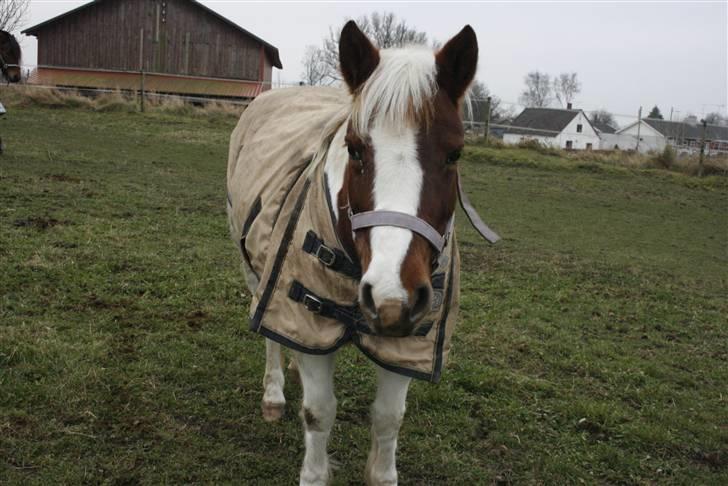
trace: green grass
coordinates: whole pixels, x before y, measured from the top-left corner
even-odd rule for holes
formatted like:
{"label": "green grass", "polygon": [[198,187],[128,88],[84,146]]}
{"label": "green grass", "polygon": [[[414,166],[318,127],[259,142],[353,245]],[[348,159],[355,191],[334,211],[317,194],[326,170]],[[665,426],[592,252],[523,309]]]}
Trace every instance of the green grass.
{"label": "green grass", "polygon": [[[7,151],[0,163],[0,482],[29,484],[84,483],[295,483],[303,451],[299,385],[287,383],[288,410],[280,424],[264,424],[259,409],[264,362],[263,339],[247,331],[248,297],[224,218],[224,181],[228,138],[234,118],[121,113],[29,107],[12,111],[0,124]],[[701,179],[655,170],[632,170],[592,161],[580,162],[522,150],[472,147],[462,166],[465,186],[487,221],[505,237],[495,248],[483,244],[459,218],[463,271],[461,318],[449,364],[439,385],[413,384],[399,444],[398,465],[402,484],[563,484],[567,483],[672,484],[728,484],[728,333],[726,291],[728,186],[723,177]],[[349,347],[340,354],[336,378],[339,409],[329,451],[342,466],[335,472],[335,484],[361,484],[368,445],[368,409],[374,390],[371,364]]]}

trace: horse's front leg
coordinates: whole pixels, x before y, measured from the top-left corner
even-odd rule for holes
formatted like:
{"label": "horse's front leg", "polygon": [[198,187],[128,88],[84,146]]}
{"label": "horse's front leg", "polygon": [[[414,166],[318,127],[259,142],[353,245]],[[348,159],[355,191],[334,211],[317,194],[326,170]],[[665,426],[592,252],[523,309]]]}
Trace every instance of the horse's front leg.
{"label": "horse's front leg", "polygon": [[300,475],[300,485],[324,485],[328,483],[330,477],[329,460],[327,452],[327,446],[329,435],[335,419],[336,409],[336,400],[334,394],[333,376],[334,370],[334,354],[322,355],[309,355],[297,352],[297,360],[303,391],[303,403],[301,413],[304,426],[305,440],[305,455]]}
{"label": "horse's front leg", "polygon": [[283,358],[281,344],[266,338],[266,365],[264,379],[264,393],[262,403],[262,410],[264,421],[271,422],[280,419],[283,414],[285,406],[284,387],[284,377],[282,368]]}
{"label": "horse's front leg", "polygon": [[369,454],[365,473],[367,484],[372,485],[397,485],[396,457],[395,457],[399,430],[405,413],[407,392],[411,379],[407,377],[393,373],[377,366],[378,380],[376,397],[372,407],[371,449]]}

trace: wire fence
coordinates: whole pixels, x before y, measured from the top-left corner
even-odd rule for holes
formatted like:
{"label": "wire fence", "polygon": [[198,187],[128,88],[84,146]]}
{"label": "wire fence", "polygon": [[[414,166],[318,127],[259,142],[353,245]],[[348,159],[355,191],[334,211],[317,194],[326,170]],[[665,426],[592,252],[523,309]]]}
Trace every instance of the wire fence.
{"label": "wire fence", "polygon": [[[471,138],[496,138],[506,144],[535,143],[550,147],[572,150],[626,150],[643,152],[662,151],[668,144],[681,153],[696,153],[703,146],[708,154],[728,153],[728,127],[700,127],[696,116],[680,122],[646,120],[634,115],[612,113],[611,124],[594,123],[593,114],[580,109],[564,109],[552,108],[536,117],[524,116],[524,105],[491,97],[486,99],[470,96],[463,118],[466,131]],[[77,93],[92,97],[121,92],[126,98],[138,100],[143,111],[145,101],[155,104],[166,100],[203,106],[212,103],[220,103],[244,108],[259,94],[267,90],[301,85],[301,83],[286,83],[279,80],[253,81],[220,79],[153,73],[94,70],[71,68],[51,68],[43,66],[24,67],[23,82],[32,89]],[[680,111],[671,110],[671,115]]]}

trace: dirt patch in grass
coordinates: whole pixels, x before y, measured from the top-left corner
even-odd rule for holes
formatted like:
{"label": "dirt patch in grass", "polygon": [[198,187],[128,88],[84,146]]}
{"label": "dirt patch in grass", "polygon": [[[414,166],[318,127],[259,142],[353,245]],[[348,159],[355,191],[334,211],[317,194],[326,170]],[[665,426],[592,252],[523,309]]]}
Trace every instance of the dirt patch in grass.
{"label": "dirt patch in grass", "polygon": [[79,183],[82,181],[80,178],[63,174],[48,174],[43,178],[50,180],[58,182],[62,182]]}
{"label": "dirt patch in grass", "polygon": [[21,228],[25,227],[40,230],[46,230],[58,225],[67,225],[71,223],[68,221],[62,221],[52,217],[32,217],[17,219],[12,223],[16,227]]}

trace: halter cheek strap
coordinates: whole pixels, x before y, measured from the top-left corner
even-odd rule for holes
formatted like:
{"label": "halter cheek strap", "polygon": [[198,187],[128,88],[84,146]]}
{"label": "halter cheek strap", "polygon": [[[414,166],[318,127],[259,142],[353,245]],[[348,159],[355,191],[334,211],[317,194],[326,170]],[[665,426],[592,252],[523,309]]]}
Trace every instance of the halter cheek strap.
{"label": "halter cheek strap", "polygon": [[[348,213],[353,234],[359,229],[380,226],[392,226],[407,229],[418,234],[431,243],[438,253],[442,252],[446,245],[454,222],[454,217],[450,219],[444,235],[442,235],[426,221],[418,217],[405,213],[394,211],[380,210],[368,211],[354,214],[349,204]],[[460,177],[458,173],[457,185],[459,202],[471,224],[482,237],[491,243],[495,243],[502,238],[485,224],[462,189]]]}

